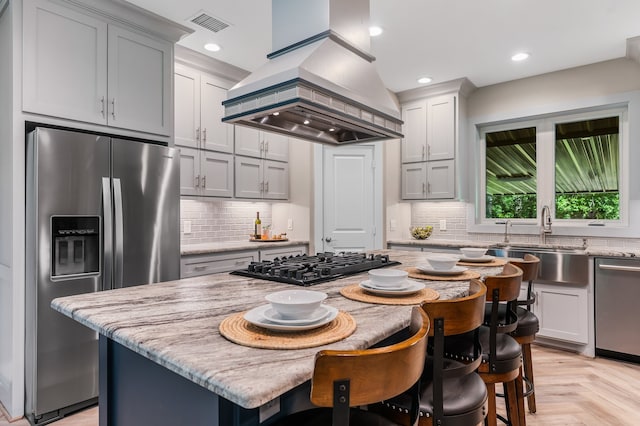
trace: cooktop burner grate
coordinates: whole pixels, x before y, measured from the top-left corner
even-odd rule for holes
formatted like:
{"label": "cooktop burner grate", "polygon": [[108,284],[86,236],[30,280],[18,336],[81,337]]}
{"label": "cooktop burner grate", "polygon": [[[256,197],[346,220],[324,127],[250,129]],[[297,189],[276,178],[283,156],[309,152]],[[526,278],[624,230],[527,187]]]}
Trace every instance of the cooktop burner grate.
{"label": "cooktop burner grate", "polygon": [[400,264],[400,262],[391,261],[388,255],[372,254],[349,252],[341,252],[336,254],[329,252],[319,253],[314,256],[302,255],[278,258],[269,261],[251,262],[246,269],[233,271],[231,274],[305,286],[309,286],[370,270]]}

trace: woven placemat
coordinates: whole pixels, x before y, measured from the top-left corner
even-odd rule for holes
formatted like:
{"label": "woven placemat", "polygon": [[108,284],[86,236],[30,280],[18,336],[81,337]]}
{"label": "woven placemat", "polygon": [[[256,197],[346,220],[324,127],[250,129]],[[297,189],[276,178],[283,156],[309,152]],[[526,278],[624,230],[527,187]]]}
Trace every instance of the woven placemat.
{"label": "woven placemat", "polygon": [[341,340],[352,334],[356,329],[356,321],[350,314],[340,311],[334,320],[324,326],[309,330],[299,331],[275,331],[262,328],[250,323],[244,319],[245,312],[238,313],[224,319],[219,326],[219,330],[222,336],[235,343],[246,346],[265,349],[302,349],[320,346]]}
{"label": "woven placemat", "polygon": [[454,275],[433,275],[427,274],[422,272],[416,268],[409,268],[405,270],[409,273],[409,277],[414,278],[426,280],[441,281],[463,281],[470,280],[474,278],[480,278],[482,275],[476,272],[467,270],[460,274]]}
{"label": "woven placemat", "polygon": [[457,262],[457,265],[461,266],[480,267],[493,267],[504,266],[507,262],[507,260],[495,258],[488,262],[467,262],[461,261]]}
{"label": "woven placemat", "polygon": [[354,284],[343,288],[339,291],[343,296],[349,299],[368,303],[394,305],[412,305],[419,304],[428,300],[437,300],[440,296],[438,292],[429,288],[424,288],[418,292],[402,296],[387,296],[377,295],[367,292],[358,285],[360,284]]}

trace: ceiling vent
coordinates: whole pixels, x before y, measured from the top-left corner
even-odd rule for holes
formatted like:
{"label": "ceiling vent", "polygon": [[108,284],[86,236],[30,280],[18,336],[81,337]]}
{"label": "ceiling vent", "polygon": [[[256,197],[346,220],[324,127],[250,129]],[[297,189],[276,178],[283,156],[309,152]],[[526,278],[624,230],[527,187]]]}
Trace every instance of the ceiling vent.
{"label": "ceiling vent", "polygon": [[216,33],[228,27],[229,25],[221,20],[210,15],[204,12],[199,12],[195,17],[190,20],[193,23],[211,31]]}

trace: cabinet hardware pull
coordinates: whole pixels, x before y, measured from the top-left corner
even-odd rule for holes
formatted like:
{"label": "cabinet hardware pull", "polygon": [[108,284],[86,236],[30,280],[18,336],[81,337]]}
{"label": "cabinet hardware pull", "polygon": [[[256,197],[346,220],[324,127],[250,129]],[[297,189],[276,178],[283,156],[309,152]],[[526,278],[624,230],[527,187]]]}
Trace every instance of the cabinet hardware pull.
{"label": "cabinet hardware pull", "polygon": [[196,141],[200,141],[200,127],[199,127],[197,128],[196,129]]}
{"label": "cabinet hardware pull", "polygon": [[112,103],[111,101],[112,107],[112,116],[113,120],[116,120],[116,101],[115,97],[113,98],[112,99]]}
{"label": "cabinet hardware pull", "polygon": [[429,144],[427,144],[427,158],[430,159],[431,155],[431,145]]}
{"label": "cabinet hardware pull", "polygon": [[203,176],[202,179],[202,187],[205,188],[206,188],[206,176]]}
{"label": "cabinet hardware pull", "polygon": [[236,263],[234,264],[239,265],[244,265],[246,262],[243,260],[238,260],[234,262]]}
{"label": "cabinet hardware pull", "polygon": [[268,193],[269,191],[269,181],[267,181],[265,185],[265,192]]}
{"label": "cabinet hardware pull", "polygon": [[265,143],[265,156],[266,154],[269,150],[269,143],[267,140]]}
{"label": "cabinet hardware pull", "polygon": [[205,127],[202,131],[202,141],[206,143],[207,135],[206,137],[207,131],[207,130]]}
{"label": "cabinet hardware pull", "polygon": [[101,105],[101,114],[102,118],[105,118],[105,98],[106,97],[102,96],[100,101]]}
{"label": "cabinet hardware pull", "polygon": [[422,185],[422,192],[425,193],[426,193],[426,183],[423,182]]}
{"label": "cabinet hardware pull", "polygon": [[424,159],[426,158],[426,146],[424,145],[422,145],[422,151],[421,158]]}
{"label": "cabinet hardware pull", "polygon": [[266,142],[262,141],[260,143],[260,149],[261,155],[264,151],[264,147],[265,143]]}
{"label": "cabinet hardware pull", "polygon": [[195,266],[194,269],[199,271],[201,270],[205,270],[206,268],[206,266]]}
{"label": "cabinet hardware pull", "polygon": [[197,189],[200,185],[200,175],[197,175],[195,178],[195,186]]}
{"label": "cabinet hardware pull", "polygon": [[431,194],[432,190],[431,192],[431,185],[430,181],[427,185],[427,188],[428,194]]}

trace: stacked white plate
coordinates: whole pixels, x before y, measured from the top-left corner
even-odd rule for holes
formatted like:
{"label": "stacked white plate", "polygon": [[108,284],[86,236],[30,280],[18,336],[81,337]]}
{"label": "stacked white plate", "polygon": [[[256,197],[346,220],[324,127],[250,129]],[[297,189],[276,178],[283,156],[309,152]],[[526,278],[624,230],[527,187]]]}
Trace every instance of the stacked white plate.
{"label": "stacked white plate", "polygon": [[434,268],[428,263],[416,266],[419,271],[431,275],[441,275],[445,276],[454,275],[458,275],[464,273],[468,268],[460,266],[455,266],[450,269],[438,269]]}
{"label": "stacked white plate", "polygon": [[371,293],[386,296],[403,296],[415,293],[425,288],[424,284],[411,280],[406,279],[391,286],[387,285],[381,286],[371,280],[365,280],[358,285],[364,290]]}
{"label": "stacked white plate", "polygon": [[464,256],[460,258],[460,261],[474,263],[487,263],[493,260],[495,256],[487,255],[481,255],[483,256],[475,257],[466,257]]}
{"label": "stacked white plate", "polygon": [[324,304],[307,316],[298,318],[285,318],[268,303],[250,310],[244,315],[244,319],[253,324],[267,329],[281,331],[296,331],[313,329],[327,324],[335,319],[338,314],[338,309]]}

